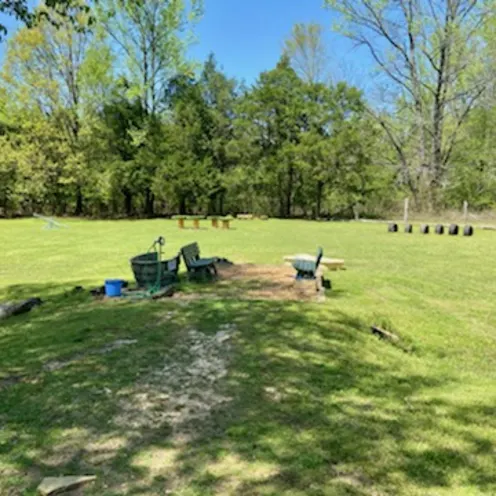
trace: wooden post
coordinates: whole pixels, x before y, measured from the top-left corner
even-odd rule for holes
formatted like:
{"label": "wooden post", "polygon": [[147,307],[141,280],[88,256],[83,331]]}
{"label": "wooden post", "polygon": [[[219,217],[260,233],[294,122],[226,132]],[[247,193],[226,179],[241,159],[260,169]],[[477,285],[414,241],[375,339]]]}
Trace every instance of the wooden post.
{"label": "wooden post", "polygon": [[185,225],[184,227],[184,218],[179,218],[178,221],[178,225],[179,229],[184,229]]}
{"label": "wooden post", "polygon": [[218,220],[217,218],[213,218],[211,219],[212,227],[214,228],[218,228]]}
{"label": "wooden post", "polygon": [[405,198],[404,205],[404,223],[406,224],[408,223],[409,209],[409,198]]}
{"label": "wooden post", "polygon": [[466,223],[468,219],[468,201],[464,201],[463,206],[463,218]]}
{"label": "wooden post", "polygon": [[229,223],[231,222],[228,220],[222,220],[222,225],[223,229],[229,229],[230,227]]}
{"label": "wooden post", "polygon": [[353,210],[355,221],[358,221],[360,216],[360,206],[357,204],[353,206]]}
{"label": "wooden post", "polygon": [[194,229],[199,229],[200,225],[199,223],[199,219],[193,219],[193,225]]}

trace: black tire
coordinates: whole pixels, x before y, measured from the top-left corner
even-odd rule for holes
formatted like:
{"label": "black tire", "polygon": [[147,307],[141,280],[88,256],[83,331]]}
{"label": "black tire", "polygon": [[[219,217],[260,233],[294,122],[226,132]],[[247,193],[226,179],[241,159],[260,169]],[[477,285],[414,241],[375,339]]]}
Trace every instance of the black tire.
{"label": "black tire", "polygon": [[444,233],[444,226],[440,224],[437,224],[435,230],[436,234],[441,235],[445,234]]}
{"label": "black tire", "polygon": [[464,227],[463,235],[466,236],[473,236],[474,232],[474,230],[472,226],[468,225]]}
{"label": "black tire", "polygon": [[392,232],[394,233],[398,232],[398,225],[395,223],[390,223],[388,227],[388,232]]}
{"label": "black tire", "polygon": [[405,224],[405,233],[412,233],[413,231],[413,226],[411,224],[407,224],[406,226]]}
{"label": "black tire", "polygon": [[422,226],[421,224],[420,232],[423,234],[429,234],[429,225],[423,224]]}
{"label": "black tire", "polygon": [[458,235],[459,231],[459,226],[455,224],[451,224],[449,228],[449,235],[455,236]]}

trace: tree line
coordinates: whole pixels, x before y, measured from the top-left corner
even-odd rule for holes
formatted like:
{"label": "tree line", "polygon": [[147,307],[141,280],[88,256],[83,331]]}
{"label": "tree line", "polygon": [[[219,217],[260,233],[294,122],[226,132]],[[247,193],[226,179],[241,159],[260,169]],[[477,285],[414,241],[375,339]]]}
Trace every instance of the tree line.
{"label": "tree line", "polygon": [[495,94],[492,76],[491,4],[457,0],[383,2],[372,0],[327,2],[342,17],[344,33],[369,48],[383,75],[384,99],[368,98],[359,89],[333,78],[320,25],[296,25],[275,67],[260,74],[251,87],[225,75],[212,54],[200,68],[187,59],[187,49],[203,10],[201,2],[100,0],[89,5],[83,0],[46,1],[33,13],[27,11],[29,25],[10,35],[0,78],[0,215],[9,216],[37,213],[99,217],[148,216],[194,213],[223,215],[246,212],[283,217],[350,216],[359,211],[365,215],[383,215],[402,197],[411,195],[419,209],[457,206],[466,199],[476,208],[492,208],[496,203],[496,168],[494,157]]}

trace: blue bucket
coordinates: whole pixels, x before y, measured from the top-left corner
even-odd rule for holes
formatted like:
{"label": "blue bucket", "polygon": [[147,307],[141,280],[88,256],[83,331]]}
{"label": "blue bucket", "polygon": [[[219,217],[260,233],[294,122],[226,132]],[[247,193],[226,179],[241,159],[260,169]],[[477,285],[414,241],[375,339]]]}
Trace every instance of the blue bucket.
{"label": "blue bucket", "polygon": [[107,297],[119,297],[122,295],[122,291],[123,281],[121,280],[114,279],[110,279],[105,281],[105,293]]}

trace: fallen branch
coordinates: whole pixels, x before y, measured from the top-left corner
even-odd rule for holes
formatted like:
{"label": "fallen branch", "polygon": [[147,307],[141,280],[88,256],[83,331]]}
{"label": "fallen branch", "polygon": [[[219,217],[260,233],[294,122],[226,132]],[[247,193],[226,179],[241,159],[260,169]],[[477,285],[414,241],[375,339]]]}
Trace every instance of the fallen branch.
{"label": "fallen branch", "polygon": [[8,303],[0,304],[0,320],[5,319],[11,316],[19,315],[23,313],[29,312],[34,307],[42,304],[42,300],[38,298],[31,298],[18,303]]}
{"label": "fallen branch", "polygon": [[373,325],[370,329],[373,334],[383,339],[396,343],[400,341],[399,337],[393,333],[380,328]]}

